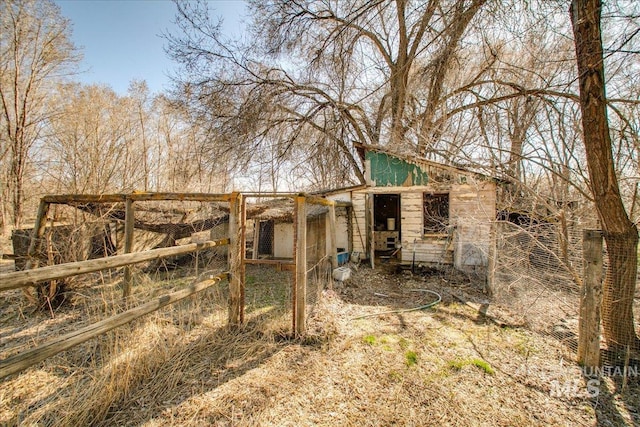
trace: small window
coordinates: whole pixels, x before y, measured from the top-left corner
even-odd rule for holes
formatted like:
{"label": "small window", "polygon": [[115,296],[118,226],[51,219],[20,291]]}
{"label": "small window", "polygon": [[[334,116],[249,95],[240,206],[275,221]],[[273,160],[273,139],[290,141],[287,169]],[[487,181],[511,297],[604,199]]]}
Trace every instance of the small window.
{"label": "small window", "polygon": [[449,222],[449,194],[439,194],[423,193],[423,234],[439,234],[446,233]]}

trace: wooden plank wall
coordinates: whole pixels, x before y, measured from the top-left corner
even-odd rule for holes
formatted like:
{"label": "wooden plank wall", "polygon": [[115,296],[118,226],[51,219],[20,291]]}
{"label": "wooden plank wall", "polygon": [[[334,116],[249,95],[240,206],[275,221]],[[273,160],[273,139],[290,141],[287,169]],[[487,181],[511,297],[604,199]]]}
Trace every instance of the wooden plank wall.
{"label": "wooden plank wall", "polygon": [[452,264],[451,253],[447,250],[448,242],[447,237],[423,237],[423,191],[417,191],[407,192],[401,193],[401,239],[402,243],[401,260],[404,263],[422,262]]}
{"label": "wooden plank wall", "polygon": [[464,269],[477,266],[487,266],[490,242],[491,222],[495,220],[496,210],[496,184],[492,182],[481,182],[477,183],[452,186],[450,197],[450,218],[456,225],[456,232],[454,258],[454,264],[457,269]]}
{"label": "wooden plank wall", "polygon": [[[420,262],[429,263],[455,264],[456,268],[464,269],[478,265],[487,266],[490,237],[490,223],[495,219],[496,205],[496,183],[488,181],[476,181],[467,176],[467,184],[449,183],[437,183],[424,186],[400,187],[375,187],[352,191],[350,197],[343,195],[330,198],[335,199],[351,199],[353,210],[352,222],[353,236],[353,251],[361,252],[365,257],[367,233],[365,193],[401,194],[401,217],[400,222],[402,247],[400,260],[404,263]],[[456,226],[453,236],[423,236],[423,192],[450,193],[450,223]]]}
{"label": "wooden plank wall", "polygon": [[365,192],[354,192],[352,195],[352,200],[353,214],[352,218],[353,236],[353,251],[360,252],[363,259],[367,256],[366,251],[367,230],[366,217],[365,213],[366,211]]}
{"label": "wooden plank wall", "polygon": [[274,233],[273,252],[274,258],[294,258],[294,227],[293,223],[276,223],[274,226]]}

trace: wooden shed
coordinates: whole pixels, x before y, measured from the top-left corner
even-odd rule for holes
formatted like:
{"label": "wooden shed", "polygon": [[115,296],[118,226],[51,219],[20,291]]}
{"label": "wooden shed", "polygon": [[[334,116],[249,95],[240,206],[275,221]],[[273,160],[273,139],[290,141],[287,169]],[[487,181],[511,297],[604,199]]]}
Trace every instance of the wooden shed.
{"label": "wooden shed", "polygon": [[[248,240],[252,241],[252,252],[250,257],[254,259],[262,258],[286,260],[294,257],[294,206],[292,198],[280,198],[254,205],[247,210],[256,212],[246,215],[249,221]],[[317,262],[328,256],[332,251],[329,234],[331,228],[329,223],[330,219],[328,214],[329,210],[326,206],[310,204],[307,207],[306,221],[307,225],[307,259],[311,262]],[[340,228],[336,233],[338,237],[337,246],[339,250],[347,246],[346,233]],[[337,208],[337,223],[346,225],[344,208]]]}
{"label": "wooden shed", "polygon": [[397,259],[403,264],[448,264],[465,271],[482,269],[487,267],[492,235],[491,226],[496,216],[496,180],[487,175],[422,159],[406,157],[377,148],[367,147],[361,154],[365,163],[366,185],[327,194],[328,199],[352,202],[351,228],[351,250],[361,253],[361,257],[370,259],[373,265],[376,258],[390,256]]}

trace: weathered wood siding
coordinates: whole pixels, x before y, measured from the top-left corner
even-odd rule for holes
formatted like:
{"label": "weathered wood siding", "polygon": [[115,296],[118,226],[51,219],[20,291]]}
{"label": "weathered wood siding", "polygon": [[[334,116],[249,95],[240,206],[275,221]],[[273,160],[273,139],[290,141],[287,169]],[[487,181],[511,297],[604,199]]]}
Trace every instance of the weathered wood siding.
{"label": "weathered wood siding", "polygon": [[[324,215],[314,218],[308,218],[307,223],[307,243],[306,252],[308,261],[317,261],[326,255],[328,249],[327,226],[325,217],[329,215]],[[294,224],[290,223],[275,223],[274,228],[273,257],[277,259],[293,259],[294,230]]]}
{"label": "weathered wood siding", "polygon": [[[351,221],[353,251],[359,251],[365,258],[370,255],[366,252],[368,236],[366,196],[376,194],[400,194],[400,213],[397,228],[400,232],[401,245],[400,258],[403,263],[419,262],[424,263],[454,264],[456,268],[466,270],[487,266],[491,235],[491,223],[496,217],[496,183],[485,176],[458,168],[410,159],[400,159],[392,154],[381,152],[366,153],[366,169],[367,187],[333,195],[330,199],[351,201],[353,210]],[[449,193],[449,228],[446,234],[423,235],[423,193]],[[338,235],[339,240],[344,232],[339,228]],[[340,240],[337,246],[343,246]]]}
{"label": "weathered wood siding", "polygon": [[293,258],[294,226],[292,223],[278,223],[274,225],[274,231],[273,254],[274,258]]}
{"label": "weathered wood siding", "polygon": [[[336,248],[338,248],[346,251],[349,247],[349,238],[347,218],[344,211],[340,214],[336,213]],[[325,223],[326,237],[326,252],[327,254],[331,253],[332,248],[330,246],[331,240],[329,237],[330,223],[330,219],[329,215],[326,215]]]}
{"label": "weathered wood siding", "polygon": [[423,236],[423,191],[408,191],[405,189],[401,196],[401,239],[402,243],[401,260],[404,263],[419,262],[452,264],[452,253],[448,249],[450,242],[447,237],[427,237]]}
{"label": "weathered wood siding", "polygon": [[452,186],[450,194],[450,222],[456,225],[454,260],[454,267],[462,270],[475,267],[487,267],[491,232],[491,221],[495,220],[496,210],[496,184],[492,182],[479,182],[474,184],[464,184]]}
{"label": "weathered wood siding", "polygon": [[[399,226],[402,246],[400,258],[403,263],[421,262],[425,263],[454,264],[457,269],[467,269],[487,265],[487,257],[490,240],[490,223],[495,218],[496,206],[496,184],[491,181],[475,181],[469,177],[466,183],[440,183],[421,186],[374,187],[354,192],[352,201],[363,235],[363,239],[366,243],[366,230],[364,226],[365,210],[365,192],[376,193],[401,194],[401,214]],[[449,193],[449,201],[451,233],[434,236],[423,236],[423,196],[424,192],[441,193]],[[357,233],[357,228],[354,228],[354,247],[362,248]]]}
{"label": "weathered wood siding", "polygon": [[367,229],[366,218],[366,196],[365,192],[357,191],[352,194],[352,203],[353,213],[352,218],[353,240],[353,251],[361,253],[361,257],[364,258],[368,256],[366,253]]}

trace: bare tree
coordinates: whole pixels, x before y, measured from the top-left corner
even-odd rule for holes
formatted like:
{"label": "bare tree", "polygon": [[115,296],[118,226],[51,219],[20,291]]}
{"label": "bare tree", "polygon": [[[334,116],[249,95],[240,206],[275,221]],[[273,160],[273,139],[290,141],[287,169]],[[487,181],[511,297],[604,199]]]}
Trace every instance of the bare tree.
{"label": "bare tree", "polygon": [[[352,1],[322,1],[304,2],[276,0],[250,3],[254,18],[253,27],[256,37],[251,45],[241,46],[220,38],[218,21],[212,19],[206,3],[178,3],[178,20],[184,34],[169,36],[169,52],[186,67],[182,84],[191,92],[196,92],[197,103],[210,104],[205,113],[216,115],[211,122],[222,123],[227,133],[244,136],[245,142],[234,146],[236,152],[253,153],[256,144],[273,144],[272,139],[278,140],[283,155],[289,155],[297,144],[303,145],[302,136],[322,143],[345,159],[357,181],[364,182],[361,165],[352,142],[368,145],[386,145],[391,149],[417,153],[429,145],[435,113],[441,106],[450,66],[469,25],[487,0],[450,1],[440,0],[417,2],[404,0]],[[219,107],[221,98],[229,103],[220,110],[211,107]],[[414,90],[417,84],[429,86],[421,91]],[[225,142],[217,139],[219,146]]]}
{"label": "bare tree", "polygon": [[41,131],[50,113],[45,107],[45,102],[51,82],[65,74],[80,59],[70,39],[70,23],[60,15],[59,8],[50,0],[4,0],[0,5],[0,99],[3,124],[0,152],[0,160],[5,166],[7,175],[3,177],[3,184],[11,199],[11,214],[13,226],[17,228],[21,225],[23,213],[25,171],[28,163],[31,149],[41,135]]}
{"label": "bare tree", "polygon": [[135,158],[139,152],[133,144],[132,134],[138,133],[135,129],[139,124],[135,107],[124,98],[120,97],[109,87],[93,85],[86,86],[74,83],[59,86],[57,92],[50,98],[50,103],[56,105],[60,113],[49,120],[49,134],[46,140],[45,160],[50,178],[57,182],[57,190],[66,192],[99,194],[108,192],[133,190],[144,180],[135,178],[141,177],[143,170],[142,163]]}
{"label": "bare tree", "polygon": [[600,0],[573,0],[570,7],[579,76],[583,134],[592,192],[609,254],[609,264],[603,288],[603,323],[605,339],[611,345],[638,347],[639,342],[634,329],[633,303],[637,276],[638,232],[637,227],[630,221],[623,203],[615,170],[608,116],[601,28],[602,5]]}

